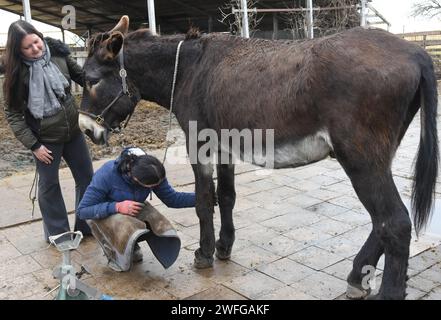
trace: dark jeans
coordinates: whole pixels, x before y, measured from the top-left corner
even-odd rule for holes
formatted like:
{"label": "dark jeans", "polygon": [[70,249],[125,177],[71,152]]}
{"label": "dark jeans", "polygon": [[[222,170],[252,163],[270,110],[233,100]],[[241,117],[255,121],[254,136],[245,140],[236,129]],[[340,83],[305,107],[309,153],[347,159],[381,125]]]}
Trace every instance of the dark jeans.
{"label": "dark jeans", "polygon": [[[62,156],[71,170],[75,183],[76,196],[75,199],[75,210],[77,210],[78,205],[92,178],[93,174],[93,168],[88,148],[82,133],[80,133],[69,142],[61,144],[44,144],[51,152],[54,159],[49,165],[42,162],[35,158],[37,169],[39,175],[38,190],[38,200],[40,209],[43,219],[45,238],[65,232],[70,231],[67,212],[60,186],[59,179],[59,168]],[[85,235],[90,235],[91,231],[86,222],[75,216],[75,222],[74,231],[80,231]]]}

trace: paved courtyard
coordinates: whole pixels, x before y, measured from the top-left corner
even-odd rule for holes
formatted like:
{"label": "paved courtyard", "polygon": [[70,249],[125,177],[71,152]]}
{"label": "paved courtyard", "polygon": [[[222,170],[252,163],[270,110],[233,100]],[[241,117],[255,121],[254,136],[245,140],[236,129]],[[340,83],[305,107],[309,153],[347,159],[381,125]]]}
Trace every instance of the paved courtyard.
{"label": "paved courtyard", "polygon": [[[199,225],[194,209],[168,209],[154,195],[153,203],[174,225],[182,242],[181,252],[175,264],[165,271],[156,259],[145,242],[141,244],[144,254],[143,262],[135,265],[131,272],[119,273],[110,270],[101,249],[93,238],[87,236],[72,256],[77,272],[83,264],[90,272],[82,277],[85,282],[116,299],[289,299],[345,299],[346,277],[351,268],[352,260],[371,230],[369,216],[357,198],[346,175],[336,160],[329,158],[315,164],[294,169],[275,170],[270,173],[248,164],[238,164],[236,177],[237,197],[235,212],[236,240],[230,262],[216,260],[213,269],[198,270],[193,267],[194,250],[198,247]],[[40,215],[37,204],[34,220],[31,220],[31,204],[27,197],[33,178],[33,173],[4,178],[0,183],[1,212],[0,221],[0,299],[52,299],[57,291],[51,292],[59,282],[52,277],[52,271],[61,261],[60,253],[44,241]],[[414,233],[412,240],[407,299],[441,299],[441,201],[436,215],[426,233],[417,238]],[[411,167],[419,139],[419,119],[415,119],[405,137],[395,159],[393,169],[395,182],[405,202],[409,203]],[[176,158],[186,158],[175,154],[184,151],[181,146],[169,150],[166,166],[168,179],[178,191],[194,191],[194,178],[189,164],[172,164]],[[69,170],[64,168],[61,172],[62,187],[68,209],[73,210],[74,185]],[[214,219],[217,234],[221,225],[217,207]],[[378,266],[377,279],[381,280],[384,256]],[[162,158],[163,149],[152,153]],[[96,170],[104,161],[93,163]],[[441,194],[437,192],[437,204]],[[71,226],[74,217],[70,214]],[[436,190],[441,191],[439,183]]]}

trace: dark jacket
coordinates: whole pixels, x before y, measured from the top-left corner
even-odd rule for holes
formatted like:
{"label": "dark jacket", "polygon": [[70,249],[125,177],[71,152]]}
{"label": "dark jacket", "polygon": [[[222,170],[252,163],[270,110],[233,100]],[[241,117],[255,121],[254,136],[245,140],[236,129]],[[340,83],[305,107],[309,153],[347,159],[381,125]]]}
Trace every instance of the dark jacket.
{"label": "dark jacket", "polygon": [[116,213],[116,202],[131,200],[143,203],[147,198],[152,190],[164,204],[172,208],[195,207],[195,193],[177,192],[171,187],[166,178],[162,183],[155,187],[151,188],[146,188],[134,183],[126,176],[121,174],[117,169],[119,159],[107,162],[96,172],[81,201],[77,210],[77,214],[80,219],[98,219],[105,218]]}
{"label": "dark jacket", "polygon": [[[27,107],[27,103],[29,87],[29,69],[24,63],[19,81],[23,87],[23,97],[21,106],[12,106],[6,105],[4,107],[6,118],[16,138],[27,148],[33,150],[37,149],[41,144],[48,143],[64,143],[70,141],[73,137],[81,132],[78,123],[78,110],[74,99],[70,91],[70,86],[66,91],[66,98],[61,101],[62,108],[58,113],[53,116],[39,120],[34,118],[29,111]],[[61,41],[50,38],[45,38],[47,44],[51,52],[51,61],[57,65],[60,70],[69,82],[72,80],[82,86],[83,84],[82,69],[70,55],[69,48]]]}

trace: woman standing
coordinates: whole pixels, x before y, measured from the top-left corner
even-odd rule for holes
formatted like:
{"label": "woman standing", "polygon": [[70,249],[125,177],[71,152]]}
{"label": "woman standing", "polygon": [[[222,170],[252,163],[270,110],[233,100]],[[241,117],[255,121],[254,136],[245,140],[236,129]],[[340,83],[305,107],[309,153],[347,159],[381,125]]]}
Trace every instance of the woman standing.
{"label": "woman standing", "polygon": [[[62,233],[70,230],[67,213],[59,182],[59,169],[61,158],[65,160],[71,171],[76,185],[76,209],[93,175],[93,169],[88,149],[83,135],[78,127],[78,111],[70,89],[70,79],[82,85],[82,69],[70,55],[68,47],[60,41],[45,37],[29,23],[20,20],[10,24],[4,61],[5,80],[3,89],[5,98],[5,109],[6,118],[16,138],[27,148],[33,152],[39,177],[38,188],[38,200],[44,224],[44,230],[46,242],[50,236]],[[81,231],[86,235],[90,234],[90,229],[84,221],[76,218],[74,229]]]}

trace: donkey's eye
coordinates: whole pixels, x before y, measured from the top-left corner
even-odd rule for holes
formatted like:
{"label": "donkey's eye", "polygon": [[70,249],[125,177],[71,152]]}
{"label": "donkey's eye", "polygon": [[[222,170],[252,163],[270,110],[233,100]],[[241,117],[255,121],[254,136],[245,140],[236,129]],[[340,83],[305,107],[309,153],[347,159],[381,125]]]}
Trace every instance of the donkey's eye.
{"label": "donkey's eye", "polygon": [[89,86],[93,86],[100,82],[100,79],[88,79],[87,82]]}

